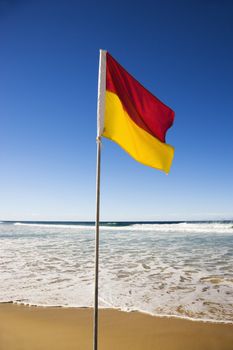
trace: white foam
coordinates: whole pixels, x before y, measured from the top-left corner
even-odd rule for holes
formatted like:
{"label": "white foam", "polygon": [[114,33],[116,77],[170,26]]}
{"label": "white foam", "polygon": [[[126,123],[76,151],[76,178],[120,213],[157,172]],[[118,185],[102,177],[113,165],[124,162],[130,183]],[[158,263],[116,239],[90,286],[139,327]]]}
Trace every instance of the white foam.
{"label": "white foam", "polygon": [[[227,231],[233,224],[210,224],[146,224],[121,227],[102,227],[100,238],[100,282],[99,294],[100,308],[113,308],[129,311],[137,310],[151,314],[171,317],[175,316],[186,318],[229,322],[233,322],[233,243]],[[31,305],[74,307],[89,307],[93,306],[94,276],[94,227],[86,226],[82,227],[75,225],[18,224],[16,225],[1,225],[0,232],[0,301],[13,301],[19,303]],[[206,232],[201,232],[201,225]],[[183,231],[188,228],[190,232]]]}
{"label": "white foam", "polygon": [[[203,233],[226,234],[233,234],[233,227],[232,223],[226,222],[227,223],[221,222],[199,223],[186,222],[182,223],[171,223],[166,224],[162,223],[150,224],[147,223],[143,224],[136,224],[117,226],[117,223],[110,223],[115,226],[109,226],[105,224],[100,224],[101,230],[104,231],[141,231],[148,232],[171,233],[175,233],[180,234],[185,233]],[[46,228],[61,228],[80,229],[95,230],[95,225],[86,225],[59,223],[54,224],[52,223],[35,223],[17,222],[13,224],[16,226],[26,226]]]}
{"label": "white foam", "polygon": [[87,229],[94,228],[94,227],[86,225],[68,224],[60,224],[40,223],[29,223],[17,222],[12,225],[17,226],[26,226],[33,227],[50,228],[56,228],[60,229],[67,228],[71,228],[79,229],[77,228]]}
{"label": "white foam", "polygon": [[233,234],[233,228],[232,223],[178,223],[176,224],[136,224],[131,226],[130,229],[144,231],[149,231],[169,233],[212,233],[219,234],[224,233]]}

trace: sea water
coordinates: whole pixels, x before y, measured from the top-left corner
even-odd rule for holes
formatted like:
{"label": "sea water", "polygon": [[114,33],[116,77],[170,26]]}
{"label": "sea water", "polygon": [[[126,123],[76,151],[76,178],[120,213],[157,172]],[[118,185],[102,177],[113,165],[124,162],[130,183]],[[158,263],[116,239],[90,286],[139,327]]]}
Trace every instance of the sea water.
{"label": "sea water", "polygon": [[[197,319],[233,322],[233,222],[227,222],[119,223],[104,223],[100,229],[100,255],[99,298],[100,308],[116,308],[127,311],[137,310],[155,315],[177,316]],[[93,307],[95,230],[92,223],[1,222],[0,227],[0,302],[13,302],[33,305],[54,306]]]}

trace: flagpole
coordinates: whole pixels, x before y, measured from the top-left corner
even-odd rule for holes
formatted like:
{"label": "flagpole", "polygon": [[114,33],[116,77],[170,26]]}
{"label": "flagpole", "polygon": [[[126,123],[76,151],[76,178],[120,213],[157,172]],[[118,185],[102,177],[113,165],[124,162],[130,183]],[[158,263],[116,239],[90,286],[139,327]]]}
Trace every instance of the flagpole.
{"label": "flagpole", "polygon": [[104,119],[105,103],[106,76],[106,51],[100,49],[99,64],[98,87],[97,115],[97,150],[96,173],[96,212],[95,235],[95,279],[94,302],[94,309],[93,332],[93,350],[98,350],[98,299],[99,265],[99,229],[100,207],[100,174],[101,152],[101,137],[103,130]]}
{"label": "flagpole", "polygon": [[93,350],[97,350],[98,348],[98,291],[99,269],[99,224],[100,202],[100,173],[101,151],[101,137],[97,137],[97,155],[96,176],[96,215],[95,234],[96,232],[95,239],[95,285],[94,306],[94,320],[93,341]]}

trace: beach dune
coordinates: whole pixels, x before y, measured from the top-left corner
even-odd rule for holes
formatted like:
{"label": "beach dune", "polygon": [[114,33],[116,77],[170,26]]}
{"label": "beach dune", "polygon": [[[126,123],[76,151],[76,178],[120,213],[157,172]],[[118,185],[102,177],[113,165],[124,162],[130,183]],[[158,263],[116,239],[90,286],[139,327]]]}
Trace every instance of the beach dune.
{"label": "beach dune", "polygon": [[[233,350],[233,324],[214,323],[194,321],[174,318],[161,317],[156,317],[136,312],[127,313],[115,310],[100,310],[99,319],[99,350],[171,350],[218,350]],[[92,309],[41,307],[31,307],[12,304],[0,304],[0,350],[79,350],[92,350]]]}

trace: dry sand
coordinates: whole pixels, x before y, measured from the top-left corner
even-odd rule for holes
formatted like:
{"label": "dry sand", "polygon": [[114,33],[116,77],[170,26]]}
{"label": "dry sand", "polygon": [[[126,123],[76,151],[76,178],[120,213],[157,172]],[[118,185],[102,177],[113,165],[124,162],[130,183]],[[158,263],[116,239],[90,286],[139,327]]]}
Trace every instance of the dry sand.
{"label": "dry sand", "polygon": [[[99,339],[99,350],[147,350],[151,349],[160,350],[227,350],[233,350],[233,324],[220,324],[200,322],[173,318],[159,318],[135,312],[131,313],[126,313],[114,310],[100,310]],[[92,309],[58,308],[50,308],[19,306],[12,304],[0,304],[0,350],[75,350],[92,350]]]}

